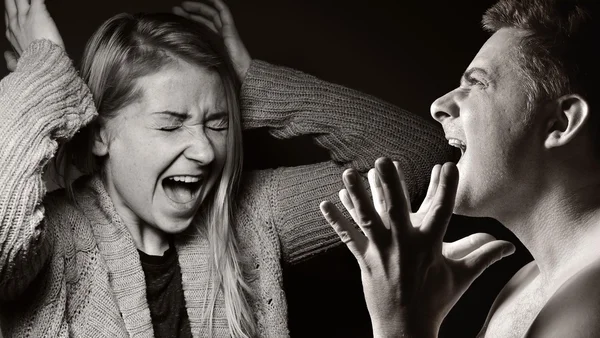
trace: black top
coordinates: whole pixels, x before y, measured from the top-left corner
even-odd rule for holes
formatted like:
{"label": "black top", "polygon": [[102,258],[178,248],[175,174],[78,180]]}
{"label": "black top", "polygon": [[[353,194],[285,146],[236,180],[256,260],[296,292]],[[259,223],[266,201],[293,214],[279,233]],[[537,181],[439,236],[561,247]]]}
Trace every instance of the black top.
{"label": "black top", "polygon": [[138,250],[143,270],[145,275],[147,299],[154,330],[154,336],[157,338],[182,338],[192,337],[188,316],[186,311],[185,302],[182,286],[182,278],[177,253],[173,245],[165,252],[163,256],[154,256],[148,255]]}

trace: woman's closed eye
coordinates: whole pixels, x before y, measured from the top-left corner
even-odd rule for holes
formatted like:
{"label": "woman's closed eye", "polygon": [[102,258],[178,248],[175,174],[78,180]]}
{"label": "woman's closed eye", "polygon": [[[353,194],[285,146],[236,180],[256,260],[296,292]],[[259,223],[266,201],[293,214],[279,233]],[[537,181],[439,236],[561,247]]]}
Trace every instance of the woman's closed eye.
{"label": "woman's closed eye", "polygon": [[164,131],[174,131],[182,127],[182,125],[180,124],[176,125],[172,125],[162,126],[158,128],[159,130]]}
{"label": "woman's closed eye", "polygon": [[227,130],[229,126],[227,118],[217,118],[219,119],[214,119],[206,121],[205,123],[205,127],[211,130],[216,131],[223,131]]}

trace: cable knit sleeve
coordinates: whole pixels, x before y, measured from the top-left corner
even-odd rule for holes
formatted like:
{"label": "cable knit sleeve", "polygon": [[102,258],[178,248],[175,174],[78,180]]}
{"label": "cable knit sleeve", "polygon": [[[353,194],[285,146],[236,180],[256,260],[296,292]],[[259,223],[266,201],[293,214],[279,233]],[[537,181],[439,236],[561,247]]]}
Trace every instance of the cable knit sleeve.
{"label": "cable knit sleeve", "polygon": [[57,139],[67,139],[94,117],[96,113],[91,94],[62,48],[47,40],[36,40],[21,55],[16,70],[0,82],[0,285],[0,299],[11,299],[19,295],[37,275],[52,250],[52,239],[45,231],[43,199],[46,191],[42,176],[44,167],[57,150]]}
{"label": "cable knit sleeve", "polygon": [[262,61],[253,61],[242,87],[242,113],[245,128],[255,128],[266,127],[272,135],[278,138],[289,138],[308,134],[313,135],[315,142],[329,151],[332,161],[311,165],[277,169],[272,172],[272,217],[277,228],[282,247],[284,259],[289,262],[296,262],[330,247],[341,243],[319,211],[319,203],[324,200],[335,202],[341,208],[337,194],[342,187],[341,175],[344,169],[352,167],[365,175],[378,157],[387,156],[401,163],[413,203],[423,198],[427,188],[431,169],[435,164],[453,160],[454,153],[448,145],[440,128],[432,123],[392,105],[373,97],[345,87],[325,82],[307,74],[283,67],[274,66]]}

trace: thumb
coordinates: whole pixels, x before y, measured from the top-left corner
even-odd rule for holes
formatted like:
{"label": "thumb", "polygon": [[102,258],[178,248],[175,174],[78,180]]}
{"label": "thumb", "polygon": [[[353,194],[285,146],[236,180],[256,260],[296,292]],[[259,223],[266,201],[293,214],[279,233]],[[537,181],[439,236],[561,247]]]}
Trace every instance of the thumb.
{"label": "thumb", "polygon": [[5,51],[4,54],[5,59],[8,70],[12,72],[16,70],[17,64],[17,58],[16,54],[12,51]]}
{"label": "thumb", "polygon": [[460,260],[462,262],[465,269],[465,276],[469,284],[479,276],[484,271],[490,266],[501,259],[515,253],[515,246],[510,242],[499,240],[495,240],[484,244]]}

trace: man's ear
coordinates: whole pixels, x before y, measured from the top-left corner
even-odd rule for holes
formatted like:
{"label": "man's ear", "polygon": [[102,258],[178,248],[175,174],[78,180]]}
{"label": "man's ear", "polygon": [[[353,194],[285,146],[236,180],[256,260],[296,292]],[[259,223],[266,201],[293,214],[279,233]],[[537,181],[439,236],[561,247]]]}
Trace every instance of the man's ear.
{"label": "man's ear", "polygon": [[569,94],[556,99],[550,119],[548,122],[548,134],[544,144],[548,148],[563,146],[569,142],[580,132],[586,128],[586,124],[589,118],[589,104],[584,98],[576,94]]}
{"label": "man's ear", "polygon": [[92,153],[96,156],[101,157],[108,155],[108,133],[104,124],[97,124],[93,129],[93,135],[94,141],[92,149]]}

